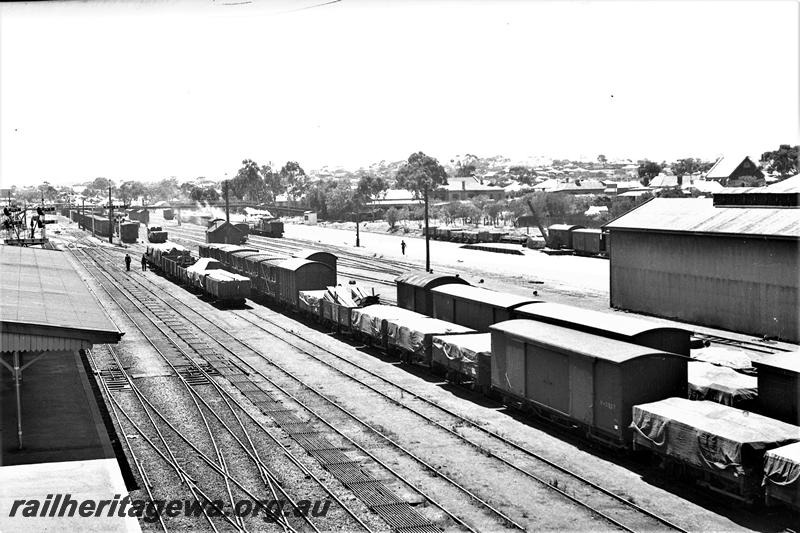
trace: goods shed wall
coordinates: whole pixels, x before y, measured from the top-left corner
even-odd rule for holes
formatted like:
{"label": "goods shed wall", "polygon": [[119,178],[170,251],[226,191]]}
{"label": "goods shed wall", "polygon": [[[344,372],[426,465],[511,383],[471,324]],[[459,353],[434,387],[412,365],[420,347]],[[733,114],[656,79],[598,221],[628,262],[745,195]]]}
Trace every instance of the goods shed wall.
{"label": "goods shed wall", "polygon": [[610,268],[611,307],[634,311],[761,336],[765,335],[795,342],[800,339],[798,309],[800,302],[800,289],[797,276],[800,248],[797,240],[682,233],[664,233],[611,229],[614,245]]}

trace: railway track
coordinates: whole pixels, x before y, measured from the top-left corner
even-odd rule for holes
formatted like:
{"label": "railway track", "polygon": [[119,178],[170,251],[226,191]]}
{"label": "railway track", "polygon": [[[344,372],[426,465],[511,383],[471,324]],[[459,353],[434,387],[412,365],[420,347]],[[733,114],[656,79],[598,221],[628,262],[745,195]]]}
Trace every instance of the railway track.
{"label": "railway track", "polygon": [[[492,431],[373,372],[296,333],[291,329],[267,317],[251,312],[258,320],[252,320],[244,315],[249,313],[235,312],[250,324],[272,336],[279,342],[289,345],[292,349],[300,351],[326,367],[376,394],[390,405],[397,405],[423,419],[428,424],[469,446],[492,458],[505,467],[528,478],[580,506],[613,526],[626,531],[652,530],[657,529],[683,531],[680,527],[554,462]],[[221,329],[192,306],[183,304],[207,324],[207,329]],[[270,323],[277,331],[266,328],[262,325],[263,320]],[[236,341],[248,350],[256,351],[245,342]],[[219,336],[231,334],[219,330]],[[294,342],[287,341],[287,336],[292,337]],[[570,486],[569,492],[561,488]]]}
{"label": "railway track", "polygon": [[[274,397],[277,390],[287,398],[285,404],[296,404],[312,417],[308,420],[301,420],[284,408],[277,408],[267,411],[283,429],[358,497],[390,525],[396,531],[439,531],[439,527],[422,517],[404,501],[398,498],[380,482],[341,452],[342,446],[327,442],[324,432],[314,428],[317,424],[322,425],[372,460],[402,483],[424,498],[432,505],[440,510],[456,524],[469,531],[477,530],[459,517],[449,511],[432,497],[368,450],[354,441],[300,398],[300,394],[292,393],[262,372],[254,368],[240,354],[242,343],[234,350],[229,344],[236,339],[211,321],[205,320],[210,327],[202,329],[228,356],[218,353],[210,354],[206,344],[204,358],[227,359],[242,372],[246,372],[247,381],[254,385],[266,382],[270,385]],[[437,474],[439,478],[456,487],[478,503],[482,513],[491,514],[496,525],[503,525],[518,529],[524,529],[501,513],[443,475]],[[136,280],[149,299],[155,299],[172,311],[160,310],[159,315],[180,317],[183,323],[191,323],[191,319],[177,309],[176,305],[187,305],[176,299],[170,302],[158,295],[159,288],[145,290],[142,280]],[[220,369],[220,373],[249,398],[254,392],[248,387],[240,387],[239,377]],[[303,394],[313,393],[333,406],[337,404],[306,385]],[[303,382],[275,363],[269,363],[302,386]],[[260,360],[265,356],[252,348],[248,347]],[[147,299],[134,297],[143,305],[148,305]],[[338,406],[337,408],[355,419],[352,414]],[[203,316],[201,311],[193,310],[199,316]],[[213,366],[219,368],[220,364],[215,362]],[[416,461],[424,462],[419,458],[415,457]]]}
{"label": "railway track", "polygon": [[[265,501],[284,501],[290,504],[289,513],[272,513],[272,519],[285,531],[320,530],[306,513],[300,512],[296,498],[289,493],[271,466],[260,457],[257,442],[271,441],[271,447],[279,449],[287,460],[278,471],[283,472],[292,465],[299,470],[299,477],[311,479],[339,506],[348,519],[337,518],[342,525],[373,531],[329,488],[255,418],[240,401],[220,386],[214,377],[222,375],[229,379],[242,373],[233,364],[210,353],[206,344],[164,313],[165,308],[132,283],[125,283],[124,291],[100,264],[82,252],[73,252],[74,256],[94,278],[107,295],[159,355],[183,387],[185,403],[193,404],[203,423],[214,453],[210,454],[184,435],[186,426],[178,428],[161,413],[165,406],[154,406],[111,348],[112,367],[97,371],[107,400],[113,408],[116,420],[127,437],[126,427],[132,427],[175,472],[182,484],[188,487],[195,500],[210,505],[224,521],[238,531],[248,530],[240,516],[215,507],[217,501],[201,490],[195,480],[204,475],[200,471],[189,472],[185,464],[180,464],[177,458],[185,455],[187,448],[224,482],[230,509],[236,509],[235,492],[248,498],[251,503]],[[248,484],[230,474],[227,458],[234,448],[249,460],[263,483],[260,495],[254,491],[252,481]],[[113,392],[133,392],[138,403],[139,419],[147,418],[154,429],[155,435],[146,432]],[[176,451],[163,434],[168,433],[182,442],[183,451]],[[149,477],[141,470],[142,462],[137,458],[133,458],[145,485],[150,488]],[[211,530],[218,531],[207,510],[202,510]],[[227,447],[220,446],[215,437],[224,433],[228,442]],[[175,331],[181,331],[181,342],[176,342]],[[296,521],[302,521],[308,527],[301,528]],[[227,421],[220,412],[230,413]],[[125,425],[118,413],[123,413]],[[264,410],[265,401],[258,406]]]}

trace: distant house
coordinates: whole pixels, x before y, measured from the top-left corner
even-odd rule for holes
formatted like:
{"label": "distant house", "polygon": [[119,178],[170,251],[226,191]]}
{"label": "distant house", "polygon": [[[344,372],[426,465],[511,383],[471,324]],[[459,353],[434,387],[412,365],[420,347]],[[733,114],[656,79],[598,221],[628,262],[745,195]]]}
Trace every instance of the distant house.
{"label": "distant house", "polygon": [[680,180],[678,176],[665,174],[661,173],[653,178],[649,183],[650,188],[674,188],[678,187],[682,185],[682,180]]}
{"label": "distant house", "polygon": [[452,202],[457,201],[470,200],[480,196],[485,196],[492,200],[501,200],[505,199],[505,190],[501,187],[485,185],[475,177],[448,177],[448,184],[434,191],[432,195],[434,201],[441,202]]}
{"label": "distant house", "polygon": [[706,179],[719,182],[724,187],[759,187],[765,185],[764,174],[752,160],[747,155],[743,158],[731,157],[726,156],[719,159],[709,171],[706,175]]}
{"label": "distant house", "polygon": [[590,178],[588,179],[573,179],[569,181],[560,183],[555,187],[549,190],[549,192],[558,193],[563,193],[576,195],[585,194],[601,194],[605,192],[606,187],[600,180]]}

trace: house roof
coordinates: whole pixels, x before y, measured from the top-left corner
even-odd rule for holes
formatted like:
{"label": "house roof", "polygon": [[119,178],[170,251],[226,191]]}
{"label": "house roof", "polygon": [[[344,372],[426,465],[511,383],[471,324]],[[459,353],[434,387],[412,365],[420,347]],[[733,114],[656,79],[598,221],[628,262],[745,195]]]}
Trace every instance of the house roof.
{"label": "house roof", "polygon": [[800,174],[785,179],[764,188],[765,192],[778,193],[800,193]]}
{"label": "house roof", "polygon": [[676,357],[685,358],[681,356],[630,343],[572,329],[532,320],[516,319],[495,324],[489,327],[492,332],[500,332],[521,338],[527,342],[548,348],[562,349],[571,353],[576,353],[589,358],[600,359],[614,363],[622,363],[642,357],[653,356]]}
{"label": "house roof", "polygon": [[81,343],[117,343],[122,335],[81,278],[65,252],[30,247],[0,246],[0,319],[2,323],[3,351],[14,349],[40,351],[85,348]]}
{"label": "house roof", "polygon": [[650,181],[649,186],[655,188],[678,187],[678,177],[674,175],[659,174]]}
{"label": "house roof", "polygon": [[714,207],[712,198],[657,198],[649,201],[608,223],[604,227],[612,230],[617,229],[679,233],[743,235],[751,235],[781,238],[800,239],[800,210],[789,208],[744,207]]}
{"label": "house roof", "polygon": [[707,179],[720,179],[729,177],[746,159],[752,164],[754,169],[758,170],[758,166],[747,156],[731,157],[733,156],[722,156],[706,174]]}

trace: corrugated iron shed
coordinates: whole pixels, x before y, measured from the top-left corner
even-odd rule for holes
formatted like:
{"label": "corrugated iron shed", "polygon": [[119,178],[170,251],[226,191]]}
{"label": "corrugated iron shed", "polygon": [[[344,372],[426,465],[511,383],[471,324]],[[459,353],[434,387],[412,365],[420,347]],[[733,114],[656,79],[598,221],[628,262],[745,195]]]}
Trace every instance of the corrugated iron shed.
{"label": "corrugated iron shed", "polygon": [[526,342],[558,350],[565,350],[591,358],[601,359],[616,364],[623,363],[640,357],[653,356],[684,357],[661,351],[572,329],[531,320],[517,319],[503,322],[490,326],[490,330],[518,337]]}
{"label": "corrugated iron shed", "polygon": [[0,246],[0,318],[2,322],[2,351],[41,351],[76,350],[94,344],[119,342],[122,334],[112,322],[76,271],[66,254],[60,251],[14,246]]}
{"label": "corrugated iron shed", "polygon": [[789,208],[714,207],[712,198],[658,198],[645,203],[604,226],[612,230],[618,229],[672,233],[747,235],[785,239],[800,239],[800,210]]}

